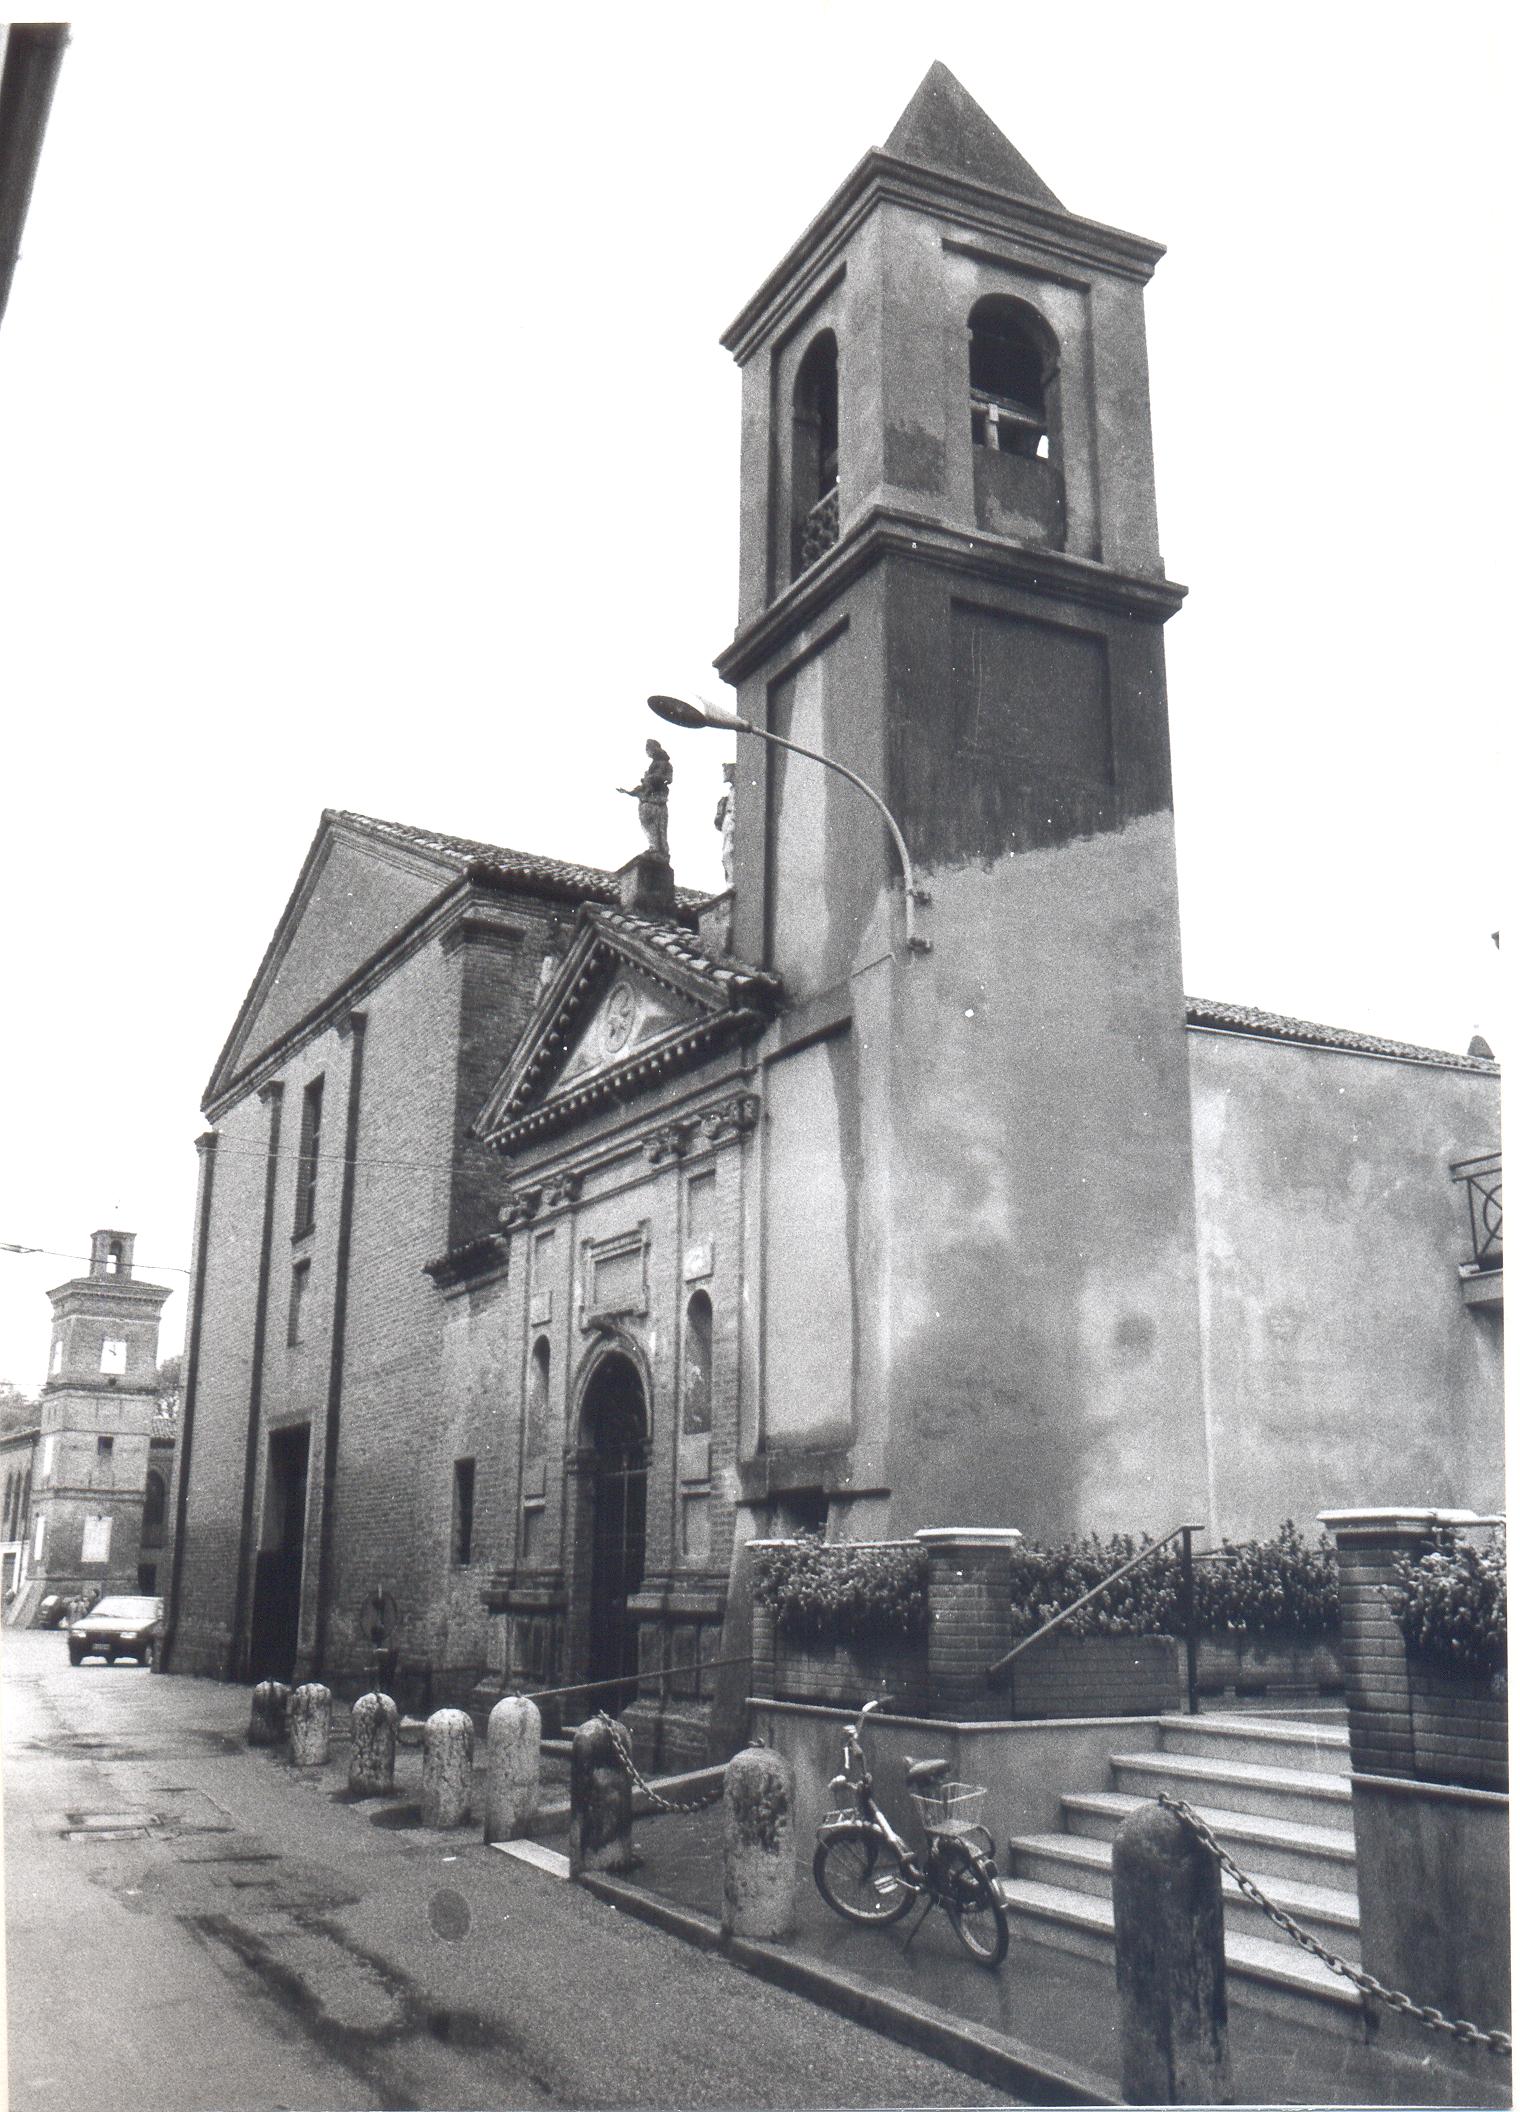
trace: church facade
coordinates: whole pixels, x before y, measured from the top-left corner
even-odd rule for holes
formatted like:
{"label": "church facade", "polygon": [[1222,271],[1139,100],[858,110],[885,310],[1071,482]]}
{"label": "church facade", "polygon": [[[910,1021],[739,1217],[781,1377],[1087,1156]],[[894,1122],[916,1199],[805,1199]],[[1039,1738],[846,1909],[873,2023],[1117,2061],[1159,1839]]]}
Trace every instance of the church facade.
{"label": "church facade", "polygon": [[[678,893],[659,850],[654,776],[640,790],[650,848],[614,875],[348,815],[330,813],[208,1091],[174,1562],[173,1669],[356,1677],[380,1627],[440,1697],[642,1677],[649,1732],[668,1757],[694,1755],[744,1680],[743,1542],[774,1530],[874,1539],[941,1524],[1014,1524],[1036,1539],[1197,1523],[1238,1535],[1346,1502],[1496,1503],[1502,1489],[1499,1297],[1474,1298],[1464,1175],[1499,1142],[1496,1065],[1185,997],[1182,982],[1162,629],[1184,597],[1162,565],[1154,504],[1142,298],[1158,246],[1069,214],[946,70],[934,67],[885,145],[863,159],[725,335],[744,377],[740,623],[719,664],[743,721],[734,776],[732,888],[711,902]],[[897,835],[819,755],[881,790]]]}

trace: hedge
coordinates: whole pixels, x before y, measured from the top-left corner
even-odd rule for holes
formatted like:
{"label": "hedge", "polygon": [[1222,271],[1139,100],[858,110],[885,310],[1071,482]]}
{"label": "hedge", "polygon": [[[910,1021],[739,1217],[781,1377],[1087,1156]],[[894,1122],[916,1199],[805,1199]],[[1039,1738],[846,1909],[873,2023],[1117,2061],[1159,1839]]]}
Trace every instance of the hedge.
{"label": "hedge", "polygon": [[1484,1677],[1503,1670],[1507,1662],[1507,1610],[1505,1536],[1501,1531],[1490,1546],[1480,1548],[1445,1534],[1437,1548],[1417,1561],[1401,1557],[1395,1565],[1395,1581],[1384,1593],[1411,1653],[1427,1661]]}

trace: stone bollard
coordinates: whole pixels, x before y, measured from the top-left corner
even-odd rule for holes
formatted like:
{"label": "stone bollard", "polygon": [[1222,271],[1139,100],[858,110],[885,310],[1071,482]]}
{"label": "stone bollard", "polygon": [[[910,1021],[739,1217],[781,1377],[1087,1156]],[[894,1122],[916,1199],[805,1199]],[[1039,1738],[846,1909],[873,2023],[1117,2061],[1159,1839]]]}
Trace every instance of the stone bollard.
{"label": "stone bollard", "polygon": [[569,1850],[571,1877],[578,1877],[584,1871],[625,1871],[633,1866],[632,1825],[632,1782],[620,1758],[613,1731],[608,1725],[592,1719],[574,1732],[571,1755],[571,1806]]}
{"label": "stone bollard", "polygon": [[450,1829],[468,1820],[473,1779],[474,1727],[469,1714],[457,1709],[441,1709],[428,1717],[423,1734],[422,1825],[436,1829]]}
{"label": "stone bollard", "polygon": [[393,1790],[398,1716],[395,1704],[387,1695],[370,1691],[354,1702],[351,1717],[351,1752],[348,1783],[350,1792],[359,1795],[387,1794]]}
{"label": "stone bollard", "polygon": [[326,1764],[329,1757],[332,1703],[331,1692],[325,1685],[310,1683],[296,1688],[290,1699],[287,1715],[289,1730],[291,1765],[297,1767],[318,1767]]}
{"label": "stone bollard", "polygon": [[1233,2100],[1227,2025],[1223,1905],[1219,1866],[1186,1824],[1158,1803],[1134,1812],[1120,1827],[1113,1849],[1112,1880],[1121,2034],[1121,2087],[1125,2103],[1136,2105],[1229,2105]]}
{"label": "stone bollard", "polygon": [[509,1695],[492,1707],[487,1726],[487,1781],[484,1837],[486,1844],[518,1838],[528,1831],[537,1809],[542,1725],[539,1708],[527,1697]]}
{"label": "stone bollard", "polygon": [[796,1927],[795,1784],[792,1768],[780,1754],[761,1746],[744,1750],[728,1762],[724,1778],[722,1926],[725,1934],[771,1942],[791,1935]]}
{"label": "stone bollard", "polygon": [[280,1744],[286,1736],[290,1688],[281,1682],[264,1681],[256,1685],[252,1692],[250,1718],[246,1741],[253,1746],[274,1746]]}

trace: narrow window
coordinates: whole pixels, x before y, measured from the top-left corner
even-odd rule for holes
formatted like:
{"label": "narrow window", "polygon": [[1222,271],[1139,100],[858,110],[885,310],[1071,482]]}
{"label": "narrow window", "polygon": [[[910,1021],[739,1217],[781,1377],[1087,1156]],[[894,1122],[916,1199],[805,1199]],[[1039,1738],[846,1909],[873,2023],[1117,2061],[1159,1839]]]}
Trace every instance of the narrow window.
{"label": "narrow window", "polygon": [[686,1308],[682,1368],[682,1432],[689,1435],[711,1431],[712,1353],[713,1318],[711,1300],[705,1291],[696,1291],[689,1300]]}
{"label": "narrow window", "polygon": [[970,371],[972,434],[974,445],[1030,458],[1050,459],[1051,446],[1048,396],[1056,365],[1046,326],[1029,307],[1003,296],[992,296],[977,302],[970,316]]}
{"label": "narrow window", "polygon": [[541,1336],[533,1344],[528,1375],[524,1446],[526,1457],[531,1460],[543,1458],[547,1448],[547,1426],[550,1368],[550,1346],[547,1337]]}
{"label": "narrow window", "polygon": [[155,1469],[149,1469],[146,1479],[140,1538],[141,1548],[146,1551],[160,1549],[164,1546],[167,1499],[167,1489],[164,1476]]}
{"label": "narrow window", "polygon": [[55,1336],[52,1344],[50,1358],[50,1375],[56,1375],[61,1365],[63,1345],[61,1336]]}
{"label": "narrow window", "polygon": [[452,1541],[452,1561],[457,1566],[469,1565],[472,1553],[474,1496],[475,1492],[475,1462],[473,1458],[455,1460],[454,1466]]}
{"label": "narrow window", "polygon": [[97,1455],[99,1459],[110,1460],[114,1451],[114,1436],[110,1434],[100,1434],[97,1438]]}
{"label": "narrow window", "polygon": [[824,331],[811,345],[799,365],[793,396],[791,502],[792,556],[791,574],[793,579],[836,543],[839,524],[838,497],[839,444],[837,346],[833,331]]}
{"label": "narrow window", "polygon": [[291,1347],[299,1344],[303,1338],[303,1311],[311,1265],[308,1258],[294,1263],[292,1271],[287,1326],[287,1342]]}
{"label": "narrow window", "polygon": [[308,1084],[303,1095],[301,1128],[296,1187],[294,1238],[300,1238],[311,1232],[315,1224],[317,1185],[320,1157],[323,1087],[323,1079],[319,1076]]}

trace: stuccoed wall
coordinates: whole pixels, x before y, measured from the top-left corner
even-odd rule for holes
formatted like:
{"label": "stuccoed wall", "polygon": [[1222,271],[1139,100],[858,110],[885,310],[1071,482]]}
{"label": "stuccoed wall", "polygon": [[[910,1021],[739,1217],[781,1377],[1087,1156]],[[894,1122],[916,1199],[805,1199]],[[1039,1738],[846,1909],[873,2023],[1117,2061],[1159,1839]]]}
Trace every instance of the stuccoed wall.
{"label": "stuccoed wall", "polygon": [[1218,1530],[1235,1538],[1270,1534],[1285,1517],[1304,1524],[1329,1507],[1400,1504],[1500,1507],[1503,1501],[1502,1333],[1498,1307],[1465,1307],[1456,1266],[1466,1255],[1466,1205],[1448,1166],[1496,1144],[1499,1130],[1498,1077],[1195,1029],[1188,1032],[1206,1391]]}
{"label": "stuccoed wall", "polygon": [[[1385,1984],[1485,2030],[1510,2025],[1509,1801],[1507,1795],[1355,1773],[1352,1784],[1363,1961]],[[1508,2090],[1508,2065],[1478,2051],[1466,2063],[1493,2088]],[[1454,2057],[1451,2041],[1409,2028],[1410,2049],[1426,2052],[1437,2042],[1444,2060]],[[1501,2096],[1482,2095],[1473,2103],[1500,2103]],[[1379,2016],[1384,2034],[1394,2028]]]}

